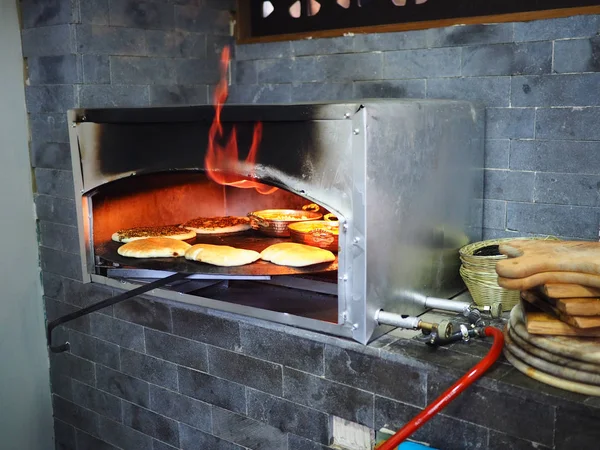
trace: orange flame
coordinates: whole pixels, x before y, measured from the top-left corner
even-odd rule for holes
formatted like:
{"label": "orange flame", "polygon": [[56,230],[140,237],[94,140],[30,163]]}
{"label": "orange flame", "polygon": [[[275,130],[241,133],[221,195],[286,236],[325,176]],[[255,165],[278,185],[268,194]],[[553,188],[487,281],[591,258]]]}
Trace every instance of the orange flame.
{"label": "orange flame", "polygon": [[230,58],[230,48],[226,45],[223,49],[220,61],[220,67],[221,77],[214,94],[215,117],[209,131],[208,147],[205,159],[205,168],[209,177],[218,184],[232,186],[246,189],[253,188],[261,194],[269,195],[279,189],[240,177],[240,173],[250,168],[251,172],[247,178],[255,177],[253,171],[262,135],[262,123],[258,122],[254,126],[252,142],[249,153],[244,162],[240,162],[237,141],[237,131],[234,126],[224,146],[218,143],[225,138],[221,120],[221,112],[228,95],[227,74]]}

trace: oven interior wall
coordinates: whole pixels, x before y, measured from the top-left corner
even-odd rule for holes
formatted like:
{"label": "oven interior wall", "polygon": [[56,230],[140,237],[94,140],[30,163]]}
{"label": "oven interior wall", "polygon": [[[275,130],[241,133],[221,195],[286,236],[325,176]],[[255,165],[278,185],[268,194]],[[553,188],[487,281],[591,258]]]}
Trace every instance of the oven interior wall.
{"label": "oven interior wall", "polygon": [[154,226],[179,224],[196,217],[207,217],[229,215],[246,216],[249,212],[263,209],[280,208],[299,209],[309,201],[282,188],[266,196],[253,189],[243,189],[220,185],[211,180],[202,172],[188,172],[186,173],[164,173],[135,176],[112,182],[99,188],[92,196],[93,241],[95,245],[109,241],[113,233],[120,229],[143,226]]}
{"label": "oven interior wall", "polygon": [[[267,209],[300,209],[310,201],[281,188],[268,195],[259,194],[255,189],[245,189],[220,185],[208,178],[203,171],[193,172],[182,172],[159,173],[128,177],[99,187],[91,196],[93,206],[91,215],[94,247],[111,240],[112,233],[120,229],[142,226],[176,225],[196,217],[206,217],[230,215],[244,216],[252,211]],[[274,276],[268,283],[252,280],[227,280],[228,276],[208,282],[187,282],[172,288],[186,294],[234,304],[334,323],[338,323],[337,271],[305,277],[307,287],[313,280],[331,285],[328,294],[286,287],[286,281]],[[96,268],[98,274],[111,276],[108,266],[103,264]]]}
{"label": "oven interior wall", "polygon": [[[216,175],[220,171],[245,176],[249,174],[267,183],[315,200],[344,216],[350,216],[351,208],[348,193],[352,188],[352,177],[350,168],[352,123],[344,118],[360,108],[360,103],[321,105],[274,105],[270,106],[238,105],[224,109],[222,116],[224,137],[216,140],[216,145],[227,146],[235,129],[237,146],[210,153],[208,133],[210,124],[214,117],[214,108],[202,106],[183,108],[163,108],[130,110],[100,109],[79,109],[71,112],[71,120],[77,124],[71,131],[77,147],[74,158],[82,162],[74,168],[78,180],[80,171],[82,183],[75,195],[91,192],[99,187],[116,180],[144,174],[181,170],[195,170],[209,166]],[[257,119],[262,122],[262,135],[257,153],[249,155]],[[227,158],[215,157],[215,153],[228,154]]]}

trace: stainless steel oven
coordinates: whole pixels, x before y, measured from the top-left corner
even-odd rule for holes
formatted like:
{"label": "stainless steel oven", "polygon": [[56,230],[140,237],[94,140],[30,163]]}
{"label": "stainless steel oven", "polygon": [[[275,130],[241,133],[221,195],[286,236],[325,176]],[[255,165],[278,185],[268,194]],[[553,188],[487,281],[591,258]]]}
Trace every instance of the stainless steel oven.
{"label": "stainless steel oven", "polygon": [[[386,330],[374,320],[377,309],[415,316],[423,307],[410,301],[412,293],[442,297],[454,296],[463,289],[458,273],[458,248],[481,237],[483,184],[483,109],[462,101],[411,100],[369,101],[342,104],[226,105],[221,114],[223,135],[236,136],[235,152],[208,161],[207,155],[215,113],[212,106],[123,109],[79,109],[69,111],[70,135],[83,273],[86,282],[101,283],[127,290],[180,272],[181,278],[149,293],[156,296],[351,338],[364,343]],[[274,208],[300,208],[310,202],[339,218],[339,242],[335,262],[296,269],[259,262],[234,268],[217,267],[176,258],[134,259],[120,257],[110,234],[127,227],[179,224],[196,216],[244,215],[256,210]],[[209,238],[210,242],[257,249],[290,238],[274,238],[252,231],[241,235]],[[239,188],[218,174],[268,186],[269,190]],[[261,135],[257,137],[257,123],[261,124]]]}

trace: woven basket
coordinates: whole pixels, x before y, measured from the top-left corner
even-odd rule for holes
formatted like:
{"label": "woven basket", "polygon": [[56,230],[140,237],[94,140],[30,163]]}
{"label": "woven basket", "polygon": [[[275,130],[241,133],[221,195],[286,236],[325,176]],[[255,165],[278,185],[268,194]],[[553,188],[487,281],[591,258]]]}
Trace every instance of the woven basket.
{"label": "woven basket", "polygon": [[475,256],[474,253],[478,250],[487,246],[496,245],[514,240],[557,240],[557,238],[550,236],[545,237],[507,238],[482,241],[470,244],[465,246],[460,249],[459,253],[462,264],[460,270],[460,274],[476,304],[482,306],[490,306],[495,303],[500,302],[502,303],[504,311],[509,311],[518,303],[520,296],[520,292],[506,289],[499,286],[497,282],[497,275],[495,269],[497,262],[508,257],[504,255],[488,256]]}

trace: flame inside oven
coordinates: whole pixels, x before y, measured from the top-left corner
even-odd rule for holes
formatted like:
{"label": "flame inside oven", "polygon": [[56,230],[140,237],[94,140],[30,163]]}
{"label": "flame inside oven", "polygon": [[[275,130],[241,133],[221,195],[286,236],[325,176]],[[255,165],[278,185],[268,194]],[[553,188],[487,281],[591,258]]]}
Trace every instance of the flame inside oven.
{"label": "flame inside oven", "polygon": [[[267,195],[277,191],[277,187],[270,186],[248,179],[255,177],[254,168],[262,135],[262,123],[257,122],[254,126],[250,150],[244,162],[240,162],[238,147],[236,126],[233,127],[228,138],[226,138],[221,120],[221,112],[228,95],[227,75],[230,59],[230,48],[226,45],[222,52],[220,63],[221,77],[214,94],[215,117],[209,131],[209,136],[207,152],[205,158],[205,169],[209,177],[218,184],[247,189],[253,188],[261,194]],[[246,179],[239,174],[247,174]],[[224,145],[219,143],[225,141]]]}

